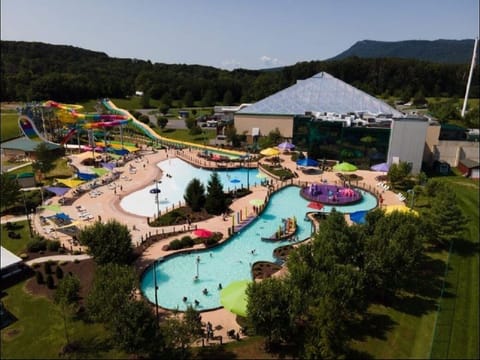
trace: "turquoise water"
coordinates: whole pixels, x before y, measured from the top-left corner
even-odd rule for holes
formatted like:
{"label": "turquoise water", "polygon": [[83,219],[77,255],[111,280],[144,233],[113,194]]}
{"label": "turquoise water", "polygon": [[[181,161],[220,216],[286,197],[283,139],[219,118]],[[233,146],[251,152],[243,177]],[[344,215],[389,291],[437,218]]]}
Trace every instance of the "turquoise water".
{"label": "turquoise water", "polygon": [[[185,310],[189,304],[193,306],[195,298],[200,303],[196,310],[202,311],[221,307],[218,286],[219,282],[224,287],[233,281],[247,279],[251,279],[251,265],[258,261],[270,261],[274,263],[273,250],[281,245],[289,244],[289,240],[274,242],[261,241],[261,237],[271,237],[282,223],[282,218],[296,216],[298,228],[297,233],[299,239],[303,240],[311,235],[311,223],[305,219],[305,213],[313,210],[307,207],[308,202],[299,195],[300,189],[294,185],[281,190],[273,195],[262,214],[247,227],[224,243],[214,248],[186,254],[174,255],[157,264],[158,304],[163,308]],[[335,207],[338,211],[349,213],[361,210],[372,210],[377,204],[375,197],[366,192],[362,201],[354,205]],[[154,280],[152,267],[144,273],[141,282],[141,289],[143,293],[151,302],[155,304],[154,289]],[[201,258],[198,267],[198,281],[194,281],[197,271],[197,257]],[[329,212],[333,207],[325,206],[324,211]],[[202,292],[205,287],[209,291],[206,296]],[[183,302],[183,297],[187,297],[187,302]]]}
{"label": "turquoise water", "polygon": [[[206,190],[212,171],[194,167],[182,160],[177,158],[173,158],[156,164],[163,172],[161,183],[157,183],[160,190],[158,208],[161,212],[162,211],[184,201],[183,197],[188,183],[194,178],[199,179],[204,185]],[[124,210],[133,214],[149,217],[151,217],[157,213],[156,195],[151,193],[150,190],[156,187],[152,178],[152,183],[144,188],[126,196],[121,200],[120,205]],[[223,185],[225,191],[247,186],[247,179],[250,186],[261,183],[261,179],[257,178],[258,169],[249,169],[241,168],[241,169],[218,171],[219,177]],[[135,176],[141,176],[142,172],[139,170]],[[172,175],[168,178],[166,174]]]}

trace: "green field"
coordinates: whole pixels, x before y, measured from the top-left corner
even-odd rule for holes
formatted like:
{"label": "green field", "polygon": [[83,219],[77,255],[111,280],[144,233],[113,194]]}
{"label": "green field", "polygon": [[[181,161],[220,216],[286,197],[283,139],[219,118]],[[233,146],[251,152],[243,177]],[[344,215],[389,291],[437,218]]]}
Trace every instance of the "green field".
{"label": "green field", "polygon": [[18,125],[18,116],[16,112],[7,110],[2,110],[0,113],[0,126],[1,124],[0,135],[1,133],[0,141],[3,142],[22,135],[21,131]]}
{"label": "green field", "polygon": [[9,250],[13,253],[19,256],[23,252],[25,251],[29,238],[28,221],[21,221],[13,223],[15,230],[12,230],[22,237],[19,239],[12,239],[8,237],[8,232],[4,223],[1,226],[1,246]]}

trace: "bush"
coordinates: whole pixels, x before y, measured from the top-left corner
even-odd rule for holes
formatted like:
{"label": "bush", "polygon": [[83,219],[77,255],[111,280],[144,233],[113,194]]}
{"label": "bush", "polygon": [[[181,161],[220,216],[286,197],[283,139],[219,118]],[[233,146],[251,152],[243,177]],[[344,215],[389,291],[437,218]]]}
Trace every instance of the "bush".
{"label": "bush", "polygon": [[42,239],[33,239],[27,243],[27,250],[31,252],[35,252],[44,251],[47,249],[47,241]]}
{"label": "bush", "polygon": [[169,250],[177,250],[182,248],[182,244],[180,240],[179,239],[175,239],[169,243]]}
{"label": "bush", "polygon": [[55,272],[55,274],[58,280],[62,279],[64,274],[63,271],[60,266],[57,266]]}
{"label": "bush", "polygon": [[25,253],[21,253],[20,256],[21,259],[24,260],[28,259],[29,255]]}
{"label": "bush", "polygon": [[41,271],[36,271],[35,276],[36,274],[36,278],[37,284],[42,284],[44,283],[44,279],[43,275]]}
{"label": "bush", "polygon": [[80,261],[78,259],[74,259],[74,261],[72,261],[76,264],[78,264]]}
{"label": "bush", "polygon": [[183,248],[192,247],[195,243],[193,239],[189,236],[185,236],[180,240],[182,247]]}
{"label": "bush", "polygon": [[47,249],[50,251],[56,252],[60,248],[60,244],[61,245],[59,240],[55,240],[51,241],[48,241],[47,244]]}
{"label": "bush", "polygon": [[51,263],[49,262],[45,262],[44,265],[44,269],[45,273],[49,275],[50,274],[52,274]]}
{"label": "bush", "polygon": [[55,286],[54,280],[52,275],[50,274],[49,274],[46,279],[46,282],[47,286],[49,289],[53,289]]}
{"label": "bush", "polygon": [[80,255],[83,253],[79,250],[74,250],[73,253],[73,255]]}

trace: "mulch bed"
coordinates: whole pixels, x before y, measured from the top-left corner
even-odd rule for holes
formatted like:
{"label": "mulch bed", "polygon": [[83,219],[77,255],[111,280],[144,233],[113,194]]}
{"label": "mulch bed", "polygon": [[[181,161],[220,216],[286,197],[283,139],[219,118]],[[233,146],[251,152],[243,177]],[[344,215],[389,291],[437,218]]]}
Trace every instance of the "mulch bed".
{"label": "mulch bed", "polygon": [[252,270],[253,275],[254,279],[265,279],[270,277],[275,273],[281,269],[281,266],[278,265],[270,262],[258,262],[253,265]]}
{"label": "mulch bed", "polygon": [[[84,301],[92,286],[95,269],[96,264],[93,259],[81,260],[77,263],[71,262],[61,265],[59,264],[51,266],[52,270],[52,275],[54,279],[55,286],[53,289],[49,289],[46,284],[38,284],[35,275],[27,281],[26,286],[27,291],[32,294],[38,296],[44,296],[52,300],[53,298],[56,287],[59,281],[55,275],[55,270],[57,266],[61,267],[65,276],[67,276],[70,272],[80,280],[81,287],[79,292],[80,304],[84,305]],[[32,270],[37,271],[42,271],[45,280],[47,276],[44,269],[44,263]]]}

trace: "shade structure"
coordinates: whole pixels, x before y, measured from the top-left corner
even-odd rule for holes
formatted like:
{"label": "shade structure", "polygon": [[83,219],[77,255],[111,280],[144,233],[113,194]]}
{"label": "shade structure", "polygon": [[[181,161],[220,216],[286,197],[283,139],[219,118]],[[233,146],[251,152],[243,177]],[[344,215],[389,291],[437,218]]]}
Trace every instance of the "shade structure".
{"label": "shade structure", "polygon": [[385,208],[385,214],[390,214],[395,211],[407,213],[412,214],[418,216],[418,212],[410,208],[405,205],[387,205]]}
{"label": "shade structure", "polygon": [[370,167],[371,170],[381,172],[388,172],[389,170],[390,165],[387,163],[379,163],[381,164],[377,164]]}
{"label": "shade structure", "polygon": [[260,172],[256,175],[257,178],[264,179],[268,177],[268,175],[264,174],[266,173]]}
{"label": "shade structure", "polygon": [[311,202],[307,205],[310,208],[314,209],[319,210],[323,209],[324,205],[323,204],[318,202],[313,201]]}
{"label": "shade structure", "polygon": [[239,183],[242,181],[238,180],[240,179],[234,178],[230,180],[230,183]]}
{"label": "shade structure", "polygon": [[58,196],[62,196],[66,194],[70,189],[69,187],[45,187],[45,189],[53,193]]}
{"label": "shade structure", "polygon": [[111,163],[107,163],[104,162],[100,163],[101,166],[106,169],[110,171],[111,171],[115,168],[115,164]]}
{"label": "shade structure", "polygon": [[365,216],[366,218],[367,211],[363,210],[361,211],[357,211],[349,214],[350,220],[355,223],[360,224],[364,224],[366,221]]}
{"label": "shade structure", "polygon": [[354,165],[347,162],[341,162],[343,163],[336,164],[333,168],[335,171],[350,172],[358,170],[358,168]]}
{"label": "shade structure", "polygon": [[105,168],[92,168],[92,173],[93,171],[96,175],[101,176],[102,176],[109,172],[110,171]]}
{"label": "shade structure", "polygon": [[248,301],[247,299],[246,290],[248,286],[251,282],[250,280],[239,280],[231,283],[220,291],[220,301],[223,306],[228,310],[233,313],[241,316],[246,317],[247,313],[247,305]]}
{"label": "shade structure", "polygon": [[314,167],[318,166],[318,161],[315,160],[310,158],[303,158],[305,159],[301,159],[297,160],[296,164],[299,166],[310,167]]}
{"label": "shade structure", "polygon": [[208,238],[212,236],[213,234],[213,232],[209,230],[200,228],[193,231],[193,234],[198,237],[201,238]]}
{"label": "shade structure", "polygon": [[71,221],[72,219],[69,215],[62,212],[63,213],[57,213],[54,217],[61,220],[66,221]]}
{"label": "shade structure", "polygon": [[250,204],[256,206],[260,206],[264,204],[264,200],[262,199],[253,199],[249,201]]}
{"label": "shade structure", "polygon": [[288,150],[293,150],[295,147],[295,145],[289,142],[283,142],[277,146],[278,149],[283,151]]}
{"label": "shade structure", "polygon": [[85,182],[84,180],[72,179],[62,179],[56,178],[55,180],[58,182],[63,184],[71,188],[77,187]]}
{"label": "shade structure", "polygon": [[281,154],[279,153],[281,152],[277,149],[273,148],[267,148],[260,151],[260,154],[267,156],[273,156]]}
{"label": "shade structure", "polygon": [[43,205],[39,207],[42,209],[47,210],[55,212],[60,212],[61,210],[61,205],[55,204],[51,204],[53,205]]}

